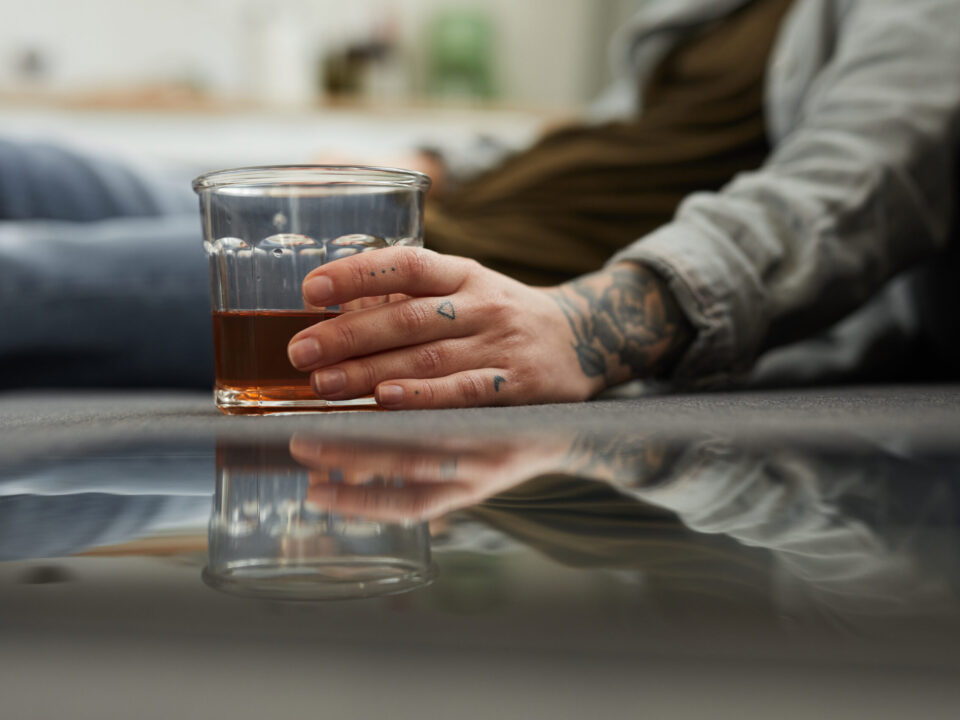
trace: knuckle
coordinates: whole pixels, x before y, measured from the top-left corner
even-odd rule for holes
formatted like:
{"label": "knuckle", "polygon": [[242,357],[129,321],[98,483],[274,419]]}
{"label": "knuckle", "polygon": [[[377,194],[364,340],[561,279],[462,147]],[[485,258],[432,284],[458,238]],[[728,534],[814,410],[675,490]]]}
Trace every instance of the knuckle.
{"label": "knuckle", "polygon": [[422,305],[412,302],[398,304],[396,308],[396,313],[395,322],[398,328],[407,333],[418,331],[425,321],[425,313]]}
{"label": "knuckle", "polygon": [[515,304],[511,304],[507,296],[495,290],[485,288],[480,292],[474,292],[470,294],[471,303],[476,313],[484,318],[489,329],[500,334],[512,331],[521,321],[518,315],[522,314]]}
{"label": "knuckle", "polygon": [[437,390],[437,389],[433,383],[426,382],[417,386],[417,393],[418,405],[426,407],[431,407],[436,403],[439,396]]}
{"label": "knuckle", "polygon": [[460,257],[456,260],[466,273],[472,273],[481,269],[482,265],[476,260],[472,258]]}
{"label": "knuckle", "polygon": [[508,362],[511,358],[515,357],[518,351],[530,348],[536,342],[536,338],[521,330],[516,328],[506,328],[498,341],[498,346],[502,351],[503,357],[501,362]]}
{"label": "knuckle", "polygon": [[514,368],[507,377],[509,382],[515,391],[520,391],[533,396],[539,396],[547,381],[542,373],[538,373],[526,368]]}
{"label": "knuckle", "polygon": [[457,258],[457,262],[460,267],[459,269],[462,275],[461,286],[479,273],[484,267],[477,261],[471,258]]}
{"label": "knuckle", "polygon": [[353,264],[351,268],[352,276],[352,284],[361,296],[367,292],[370,269],[367,262],[358,262]]}
{"label": "knuckle", "polygon": [[485,391],[483,381],[478,376],[471,374],[460,376],[457,380],[457,390],[466,405],[473,406],[478,405],[483,399],[485,395]]}
{"label": "knuckle", "polygon": [[506,293],[501,291],[502,292],[491,293],[490,296],[493,310],[502,315],[509,314],[516,308],[516,304],[513,298]]}
{"label": "knuckle", "polygon": [[378,371],[376,366],[371,360],[362,360],[352,363],[347,370],[348,388],[358,391],[367,391],[371,389],[379,382]]}
{"label": "knuckle", "polygon": [[[333,332],[333,346],[338,354],[343,354],[348,356],[354,351],[357,346],[357,334],[351,323],[347,322],[335,322],[330,324]],[[337,320],[346,320],[349,318],[343,317]]]}
{"label": "knuckle", "polygon": [[446,363],[445,353],[436,345],[427,345],[418,348],[414,357],[414,366],[417,373],[423,376],[432,377],[438,374],[443,370]]}
{"label": "knuckle", "polygon": [[411,277],[416,277],[424,273],[427,269],[428,263],[432,261],[432,253],[413,248],[403,248],[399,254],[397,262],[403,272]]}

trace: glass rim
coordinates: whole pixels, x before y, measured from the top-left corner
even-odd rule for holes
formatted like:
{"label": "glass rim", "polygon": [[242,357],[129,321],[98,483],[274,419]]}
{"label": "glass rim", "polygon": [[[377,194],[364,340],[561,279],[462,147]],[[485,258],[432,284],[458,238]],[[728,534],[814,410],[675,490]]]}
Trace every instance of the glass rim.
{"label": "glass rim", "polygon": [[412,170],[388,167],[353,165],[274,165],[270,166],[254,166],[217,170],[202,174],[192,181],[193,190],[198,193],[223,188],[250,188],[270,186],[326,187],[346,185],[358,187],[368,187],[403,188],[427,191],[432,181],[426,174]]}

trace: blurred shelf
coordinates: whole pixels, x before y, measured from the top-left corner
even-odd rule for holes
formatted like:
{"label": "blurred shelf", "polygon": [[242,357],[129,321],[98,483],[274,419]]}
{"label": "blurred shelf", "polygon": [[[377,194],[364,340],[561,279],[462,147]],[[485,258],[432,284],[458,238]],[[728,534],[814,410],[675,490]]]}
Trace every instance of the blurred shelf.
{"label": "blurred shelf", "polygon": [[0,137],[46,140],[150,160],[160,160],[203,168],[245,165],[315,162],[324,157],[352,158],[369,165],[399,156],[422,144],[459,144],[478,135],[494,136],[514,145],[526,144],[563,115],[537,109],[492,105],[459,105],[421,101],[390,104],[340,100],[303,107],[286,108],[213,100],[198,93],[143,89],[135,92],[112,92],[74,94],[0,93]]}
{"label": "blurred shelf", "polygon": [[383,115],[436,113],[453,114],[521,114],[551,122],[577,116],[579,109],[521,105],[496,101],[460,99],[442,100],[426,97],[411,97],[406,99],[382,101],[370,98],[332,97],[320,98],[309,104],[285,106],[271,105],[248,100],[218,98],[183,86],[160,85],[129,89],[107,90],[76,93],[61,93],[30,91],[17,92],[0,90],[0,105],[4,108],[110,112],[139,112],[213,114],[248,113],[303,115],[337,111]]}

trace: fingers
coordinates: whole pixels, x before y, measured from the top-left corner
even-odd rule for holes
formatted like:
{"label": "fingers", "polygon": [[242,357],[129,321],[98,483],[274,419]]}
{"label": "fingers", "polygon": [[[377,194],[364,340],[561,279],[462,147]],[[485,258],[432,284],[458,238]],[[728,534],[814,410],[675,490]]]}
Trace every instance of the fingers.
{"label": "fingers", "polygon": [[415,296],[436,295],[448,295],[459,289],[475,265],[472,261],[457,257],[438,254],[421,248],[391,247],[364,253],[337,260],[312,271],[305,278],[302,289],[305,302],[309,305],[323,307],[347,303],[361,297],[378,296],[399,293]]}
{"label": "fingers", "polygon": [[469,335],[477,329],[481,319],[470,300],[464,300],[441,297],[410,299],[347,313],[319,323],[296,334],[288,344],[288,356],[291,363],[300,371],[309,371],[351,358],[362,357],[396,348],[448,338],[459,338]]}
{"label": "fingers", "polygon": [[376,386],[382,382],[398,377],[422,379],[439,377],[474,368],[485,361],[483,348],[478,354],[476,344],[467,339],[448,339],[392,351],[384,352],[338,363],[335,367],[322,368],[312,374],[311,381],[314,391],[318,396],[328,400],[337,400],[359,397],[371,394]]}
{"label": "fingers", "polygon": [[299,464],[320,472],[311,474],[311,484],[326,482],[323,473],[336,470],[345,484],[366,484],[378,478],[398,478],[405,482],[432,481],[441,483],[455,478],[458,466],[458,455],[439,451],[417,450],[395,446],[387,446],[370,448],[370,444],[324,443],[314,438],[297,434],[291,439],[289,449],[292,456]]}
{"label": "fingers", "polygon": [[371,485],[362,486],[318,483],[308,487],[306,498],[307,502],[340,514],[378,521],[393,522],[416,520],[428,520],[439,516],[454,508],[472,504],[473,490],[459,483],[427,483],[401,487],[387,487]]}
{"label": "fingers", "polygon": [[447,376],[431,379],[416,379],[390,380],[377,386],[374,394],[379,405],[387,409],[420,409],[450,407],[470,407],[518,404],[511,391],[511,375],[505,370],[489,368],[455,373]]}

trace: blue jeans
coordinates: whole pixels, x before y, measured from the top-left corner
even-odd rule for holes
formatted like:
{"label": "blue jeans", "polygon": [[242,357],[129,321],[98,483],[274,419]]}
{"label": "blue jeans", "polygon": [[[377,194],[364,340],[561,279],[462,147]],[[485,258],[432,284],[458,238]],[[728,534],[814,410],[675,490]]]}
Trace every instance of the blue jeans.
{"label": "blue jeans", "polygon": [[208,267],[203,249],[197,204],[190,191],[188,171],[174,177],[50,145],[0,141],[0,389],[27,387],[97,386],[102,387],[210,387],[213,374]]}

